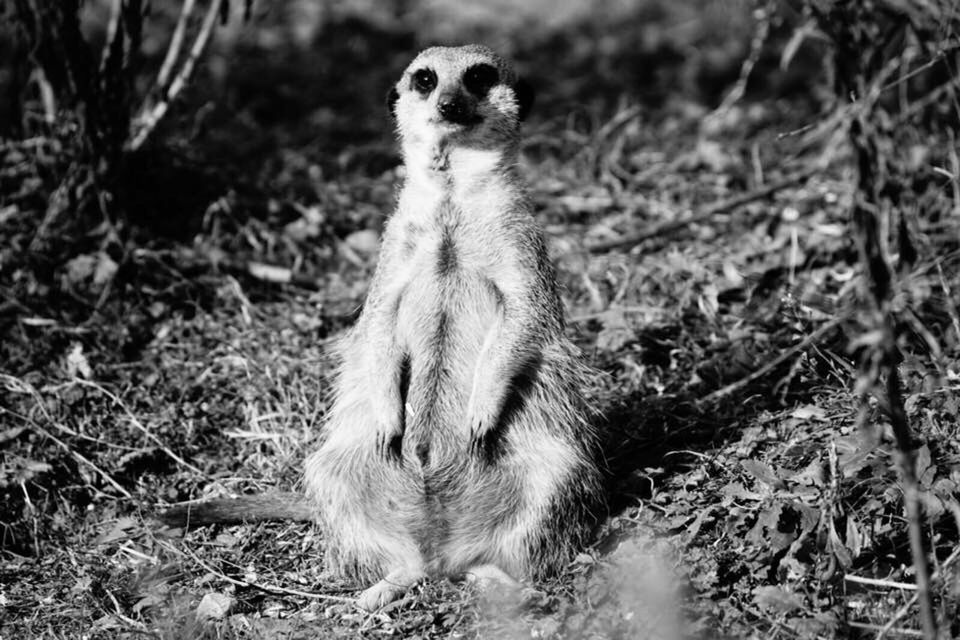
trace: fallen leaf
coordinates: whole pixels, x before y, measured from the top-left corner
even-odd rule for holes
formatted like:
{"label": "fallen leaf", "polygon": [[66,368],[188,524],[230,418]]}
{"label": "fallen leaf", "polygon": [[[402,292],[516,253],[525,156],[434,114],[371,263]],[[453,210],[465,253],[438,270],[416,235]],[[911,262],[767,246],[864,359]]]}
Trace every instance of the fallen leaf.
{"label": "fallen leaf", "polygon": [[770,487],[777,489],[786,487],[784,482],[775,472],[771,467],[759,461],[750,459],[746,459],[741,462],[741,466],[746,472],[757,480]]}
{"label": "fallen leaf", "polygon": [[0,433],[0,445],[15,439],[21,435],[25,430],[26,432],[26,427],[20,426],[7,429]]}
{"label": "fallen leaf", "polygon": [[803,607],[803,597],[777,586],[762,586],[754,589],[754,602],[763,609],[779,613],[789,613],[797,610]]}
{"label": "fallen leaf", "polygon": [[791,414],[791,417],[801,420],[811,420],[824,421],[827,419],[826,412],[823,408],[810,404],[796,408]]}
{"label": "fallen leaf", "polygon": [[377,254],[380,244],[380,237],[377,232],[369,229],[352,232],[344,239],[344,243],[351,249],[360,255],[368,258]]}
{"label": "fallen leaf", "polygon": [[205,595],[197,607],[195,614],[198,621],[218,620],[223,618],[228,614],[234,603],[233,599],[229,596],[223,593],[213,592]]}
{"label": "fallen leaf", "polygon": [[92,379],[92,370],[83,351],[83,344],[74,341],[66,357],[66,373],[69,378],[75,378],[80,377],[84,379]]}
{"label": "fallen leaf", "polygon": [[110,530],[99,537],[94,544],[98,545],[102,545],[129,538],[131,530],[135,530],[139,525],[135,519],[131,517],[124,517],[118,519]]}

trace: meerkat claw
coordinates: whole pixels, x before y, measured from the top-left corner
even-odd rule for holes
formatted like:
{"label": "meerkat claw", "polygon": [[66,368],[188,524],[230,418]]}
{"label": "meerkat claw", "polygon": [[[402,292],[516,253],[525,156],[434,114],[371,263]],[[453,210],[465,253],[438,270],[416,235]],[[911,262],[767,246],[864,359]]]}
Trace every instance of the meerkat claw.
{"label": "meerkat claw", "polygon": [[399,429],[393,429],[391,430],[380,430],[377,434],[377,441],[376,445],[377,449],[377,454],[382,457],[390,456],[391,446],[394,439],[399,433]]}

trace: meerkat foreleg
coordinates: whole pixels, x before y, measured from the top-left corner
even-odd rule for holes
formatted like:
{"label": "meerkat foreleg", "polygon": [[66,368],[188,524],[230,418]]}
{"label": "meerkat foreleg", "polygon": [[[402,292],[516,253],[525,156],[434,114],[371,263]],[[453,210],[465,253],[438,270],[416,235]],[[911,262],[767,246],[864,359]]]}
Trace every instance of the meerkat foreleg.
{"label": "meerkat foreleg", "polygon": [[541,318],[531,298],[523,288],[515,283],[512,292],[504,286],[499,289],[504,293],[503,317],[489,329],[477,360],[466,415],[470,432],[471,444],[475,446],[498,422],[516,376],[536,358],[542,333],[538,328]]}
{"label": "meerkat foreleg", "polygon": [[403,410],[400,391],[401,356],[395,344],[379,344],[371,348],[371,360],[376,360],[376,364],[369,362],[368,377],[370,383],[369,394],[377,449],[380,454],[386,455],[392,441],[397,436],[402,435],[403,425]]}
{"label": "meerkat foreleg", "polygon": [[361,335],[366,338],[364,363],[367,392],[372,413],[378,451],[385,455],[394,437],[402,434],[404,409],[402,405],[400,385],[403,354],[397,342],[396,329],[396,317],[400,298],[410,278],[409,271],[398,267],[393,250],[394,240],[388,236],[383,247],[381,262],[375,274],[364,313],[365,326]]}

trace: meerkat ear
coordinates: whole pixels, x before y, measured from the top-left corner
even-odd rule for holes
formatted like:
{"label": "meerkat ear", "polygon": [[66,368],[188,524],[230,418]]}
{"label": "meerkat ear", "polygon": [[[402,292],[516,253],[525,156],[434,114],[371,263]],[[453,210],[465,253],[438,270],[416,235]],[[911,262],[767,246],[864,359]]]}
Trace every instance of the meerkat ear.
{"label": "meerkat ear", "polygon": [[532,107],[534,101],[535,93],[532,85],[523,78],[519,78],[514,85],[514,89],[519,107],[518,118],[519,121],[524,121],[529,113]]}
{"label": "meerkat ear", "polygon": [[394,85],[389,91],[386,97],[386,103],[392,117],[396,117],[396,103],[399,97],[398,91]]}

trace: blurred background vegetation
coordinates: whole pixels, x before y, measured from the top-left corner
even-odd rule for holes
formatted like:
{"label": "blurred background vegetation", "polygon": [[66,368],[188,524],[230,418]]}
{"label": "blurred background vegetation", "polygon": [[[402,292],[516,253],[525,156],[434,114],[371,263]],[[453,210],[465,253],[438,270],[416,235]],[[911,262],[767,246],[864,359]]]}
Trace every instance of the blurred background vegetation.
{"label": "blurred background vegetation", "polygon": [[[539,96],[534,127],[549,121],[588,133],[623,108],[635,105],[645,110],[713,108],[737,78],[754,30],[754,4],[746,0],[605,0],[601,2],[456,3],[437,0],[385,2],[343,1],[254,2],[250,7],[226,2],[207,53],[145,152],[110,160],[106,186],[118,193],[116,205],[128,218],[160,227],[161,232],[190,236],[201,222],[203,208],[227,186],[250,185],[271,194],[310,196],[319,180],[354,171],[376,176],[398,162],[382,97],[415,51],[431,43],[484,41],[513,59],[535,84]],[[110,79],[106,53],[100,58],[110,27],[112,0],[90,0],[79,9],[79,34],[86,43],[58,37],[55,28],[42,38],[31,32],[30,20],[4,20],[1,57],[0,92],[7,97],[0,106],[0,134],[17,138],[70,132],[69,120],[97,116],[104,126],[133,129],[128,121],[110,125],[111,120],[136,117],[141,105],[157,102],[159,87],[154,85],[183,2],[155,0],[128,4],[146,14],[135,52],[128,47],[113,67],[126,69],[119,79]],[[751,96],[772,101],[790,99],[789,109],[816,110],[825,98],[821,78],[822,47],[806,42],[786,71],[780,71],[777,47],[766,47],[748,85]],[[79,113],[70,111],[84,93],[71,83],[69,61],[85,56],[102,69],[102,94]],[[786,5],[774,17],[773,39],[787,39],[801,15]],[[43,14],[44,2],[4,1],[6,15]],[[204,7],[198,7],[187,31],[187,48],[200,27]],[[61,14],[48,13],[38,22],[62,20],[73,3],[64,3]],[[88,137],[123,137],[86,128]],[[109,95],[121,85],[125,94]]]}

